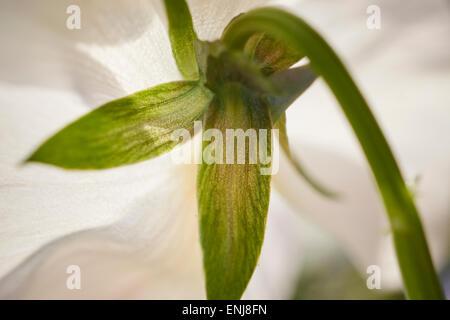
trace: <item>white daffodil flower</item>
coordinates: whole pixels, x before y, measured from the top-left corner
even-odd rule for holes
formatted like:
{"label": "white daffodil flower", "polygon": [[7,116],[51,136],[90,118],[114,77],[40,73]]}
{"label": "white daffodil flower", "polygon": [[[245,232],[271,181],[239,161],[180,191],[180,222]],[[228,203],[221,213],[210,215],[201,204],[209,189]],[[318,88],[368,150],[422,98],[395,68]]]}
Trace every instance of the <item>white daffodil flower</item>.
{"label": "white daffodil flower", "polygon": [[[99,105],[149,87],[181,78],[172,55],[162,3],[158,1],[77,1],[82,16],[80,29],[71,30],[66,27],[67,8],[73,1],[4,1],[0,14],[2,49],[0,53],[0,156],[0,298],[97,298],[192,299],[205,297],[204,280],[199,242],[194,165],[175,166],[167,154],[146,162],[102,171],[69,171],[38,164],[20,165],[34,148],[67,124]],[[440,2],[432,1],[418,25],[401,14],[402,9],[382,0],[381,7],[386,6],[381,31],[368,30],[364,22],[369,2],[353,5],[333,5],[331,0],[322,2],[323,8],[309,0],[294,6],[299,14],[312,22],[340,53],[373,104],[376,113],[408,178],[422,177],[414,187],[434,260],[438,268],[448,259],[448,237],[450,226],[450,150],[449,113],[447,108],[448,66],[443,62],[449,49],[445,36],[445,22]],[[383,273],[382,286],[398,288],[401,284],[384,209],[372,178],[363,161],[356,141],[339,113],[337,105],[322,83],[317,81],[289,111],[288,127],[292,150],[301,157],[312,174],[340,196],[337,200],[325,198],[310,188],[283,157],[278,174],[273,177],[275,188],[298,212],[331,232],[363,273],[369,265],[379,265]],[[278,194],[274,194],[269,213],[267,232],[259,264],[244,298],[288,298],[293,286],[293,279],[299,266],[299,220],[282,206]],[[267,1],[188,1],[199,39],[212,40],[217,38],[231,19],[239,13],[264,4]],[[68,285],[70,266],[78,266],[81,273],[81,290],[69,290]],[[414,1],[413,15],[422,12],[420,1]],[[404,25],[421,31],[400,30]],[[379,54],[372,51],[382,48]]]}

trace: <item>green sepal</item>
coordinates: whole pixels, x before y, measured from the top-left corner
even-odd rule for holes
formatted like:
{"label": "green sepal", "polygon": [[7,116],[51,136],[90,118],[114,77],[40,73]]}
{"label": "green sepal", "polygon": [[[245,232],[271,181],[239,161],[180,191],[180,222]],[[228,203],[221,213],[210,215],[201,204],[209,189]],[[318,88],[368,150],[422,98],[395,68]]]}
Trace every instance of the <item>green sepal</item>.
{"label": "green sepal", "polygon": [[164,0],[169,27],[169,34],[173,55],[179,70],[185,79],[190,80],[195,80],[199,79],[199,70],[196,57],[195,46],[195,41],[198,39],[194,30],[191,15],[187,3],[183,0]]}
{"label": "green sepal", "polygon": [[272,121],[275,123],[292,103],[316,80],[316,76],[309,65],[298,67],[279,71],[270,75],[269,80],[278,88],[280,88],[280,92],[276,94],[270,93],[263,96],[270,109]]}
{"label": "green sepal", "polygon": [[172,131],[182,128],[189,129],[193,127],[193,122],[201,117],[212,99],[213,93],[196,81],[182,81],[163,84],[105,104],[82,117],[60,131],[43,143],[27,160],[55,165],[63,168],[74,169],[102,169],[135,163],[155,157],[170,150],[177,145],[178,141],[172,141]]}
{"label": "green sepal", "polygon": [[[227,145],[231,146],[226,139],[226,129],[241,129],[245,131],[249,129],[267,129],[267,156],[270,157],[271,143],[270,135],[271,121],[269,111],[257,96],[238,82],[231,82],[223,85],[216,93],[216,97],[205,115],[205,131],[212,128],[220,130],[224,141],[218,141],[218,146],[226,146],[221,153],[219,149],[209,150],[218,160],[209,164],[204,161],[199,169],[197,183],[197,191],[200,225],[200,238],[203,251],[203,261],[205,273],[207,294],[208,299],[240,299],[255,268],[260,252],[263,240],[270,195],[270,175],[261,174],[263,169],[267,169],[259,157],[254,164],[250,164],[250,145],[246,143],[245,150],[246,159],[245,164],[238,164],[236,156],[234,164],[227,164],[226,154]],[[203,147],[205,160],[205,153],[210,147],[210,143],[205,142]],[[234,146],[235,153],[240,151],[236,140]]]}
{"label": "green sepal", "polygon": [[279,142],[281,147],[288,159],[291,164],[296,170],[299,175],[316,191],[324,196],[331,198],[336,198],[337,194],[324,186],[313,177],[305,168],[298,158],[293,155],[290,149],[289,144],[286,127],[286,116],[284,113],[272,127],[279,130]]}

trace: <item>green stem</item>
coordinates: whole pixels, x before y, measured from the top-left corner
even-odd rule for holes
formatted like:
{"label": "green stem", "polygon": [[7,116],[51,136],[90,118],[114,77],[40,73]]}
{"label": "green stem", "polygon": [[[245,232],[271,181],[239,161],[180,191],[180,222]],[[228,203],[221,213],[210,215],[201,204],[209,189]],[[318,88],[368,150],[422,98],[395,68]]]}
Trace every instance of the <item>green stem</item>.
{"label": "green stem", "polygon": [[263,8],[254,10],[233,20],[224,32],[223,41],[230,49],[242,49],[246,41],[252,34],[265,32],[298,50],[310,59],[311,66],[317,75],[322,76],[338,100],[360,143],[373,172],[387,211],[391,226],[398,260],[406,292],[407,298],[412,299],[444,299],[443,292],[433,265],[420,219],[416,208],[391,151],[370,109],[347,71],[340,60],[326,42],[307,23],[295,16],[278,9],[270,8]]}

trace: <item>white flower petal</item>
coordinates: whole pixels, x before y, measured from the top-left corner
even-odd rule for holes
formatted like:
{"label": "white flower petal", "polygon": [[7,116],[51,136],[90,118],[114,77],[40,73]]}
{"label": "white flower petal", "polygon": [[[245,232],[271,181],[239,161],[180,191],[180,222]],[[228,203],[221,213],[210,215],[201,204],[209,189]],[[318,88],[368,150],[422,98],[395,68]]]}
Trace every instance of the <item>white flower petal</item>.
{"label": "white flower petal", "polygon": [[311,240],[306,234],[308,231],[302,218],[299,214],[287,206],[286,201],[280,197],[276,190],[272,189],[270,203],[261,255],[256,268],[247,289],[243,295],[243,299],[291,299],[297,285],[297,279],[306,256],[305,239]]}
{"label": "white flower petal", "polygon": [[81,30],[71,30],[66,27],[66,21],[70,15],[66,13],[66,8],[74,2],[67,0],[57,1],[46,0],[38,2],[5,1],[2,5],[0,38],[4,48],[0,54],[1,81],[22,85],[37,87],[49,87],[55,89],[76,92],[82,96],[90,107],[96,107],[100,104],[115,98],[165,82],[180,78],[172,56],[166,28],[156,12],[154,1],[135,1],[131,6],[128,1],[120,0],[112,2],[104,0],[94,1],[77,1],[81,11]]}
{"label": "white flower petal", "polygon": [[[174,171],[156,184],[157,191],[144,195],[136,204],[130,207],[128,214],[125,218],[107,227],[94,229],[72,234],[49,244],[40,250],[0,282],[0,297],[5,298],[43,299],[52,298],[64,299],[97,298],[134,298],[138,299],[159,298],[205,298],[200,247],[198,240],[198,233],[195,196],[194,171],[183,166]],[[81,271],[81,290],[69,290],[66,284],[69,275],[65,272],[70,265],[79,266]]]}
{"label": "white flower petal", "polygon": [[223,30],[231,20],[233,18],[239,14],[264,5],[271,1],[267,0],[248,0],[250,1],[232,0],[225,1],[219,0],[193,0],[188,2],[190,7],[195,29],[199,38],[203,40],[207,40],[212,41],[220,38]]}
{"label": "white flower petal", "polygon": [[[295,169],[287,162],[284,155],[281,157],[279,173],[274,176],[274,186],[285,197],[303,214],[307,215],[316,224],[332,232],[334,236],[340,239],[342,243],[358,261],[361,267],[367,266],[373,257],[373,253],[377,246],[382,227],[382,206],[374,189],[368,172],[352,160],[318,148],[301,145],[301,154],[308,169],[320,181],[324,181],[329,189],[339,193],[339,199],[326,198],[314,190],[300,177],[295,173]],[[374,230],[367,233],[367,229]]]}
{"label": "white flower petal", "polygon": [[[143,197],[136,205],[131,207],[127,216],[115,223],[107,227],[78,232],[57,240],[44,247],[28,259],[0,282],[0,298],[7,299],[196,299],[205,299],[205,294],[201,253],[198,237],[198,226],[195,193],[195,175],[192,167],[182,166],[161,180],[155,193]],[[296,283],[292,281],[298,273],[301,243],[297,241],[302,230],[299,217],[288,210],[287,214],[282,210],[270,211],[266,237],[262,251],[262,255],[244,298],[251,299],[288,299]],[[81,290],[69,290],[66,284],[71,274],[66,273],[68,267],[74,265],[79,266],[81,271]],[[274,193],[275,202],[281,203]]]}

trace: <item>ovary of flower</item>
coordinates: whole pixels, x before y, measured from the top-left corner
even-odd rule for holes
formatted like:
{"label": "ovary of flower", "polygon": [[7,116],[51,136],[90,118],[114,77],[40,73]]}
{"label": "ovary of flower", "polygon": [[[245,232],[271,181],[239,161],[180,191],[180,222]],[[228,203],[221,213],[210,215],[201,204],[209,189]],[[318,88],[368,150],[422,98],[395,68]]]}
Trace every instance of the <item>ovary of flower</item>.
{"label": "ovary of flower", "polygon": [[[202,151],[198,140],[193,139],[189,130],[182,128],[173,131],[171,137],[171,141],[181,142],[181,145],[171,153],[172,161],[176,164],[199,164],[203,161],[208,164],[258,164],[258,155],[259,157],[260,171],[262,175],[272,175],[278,173],[279,163],[279,152],[278,129],[261,129],[257,130],[252,128],[245,130],[241,128],[231,129],[225,129],[225,139],[221,130],[212,128],[203,131],[203,129],[201,121],[195,121],[194,130],[194,136],[200,133],[201,141],[210,142]],[[271,152],[268,151],[269,131],[272,136],[271,143]],[[200,154],[200,159],[192,156],[192,151],[196,154]],[[225,162],[224,159],[224,148],[225,150]],[[183,142],[190,142],[185,145]],[[263,167],[268,164],[270,167]]]}

